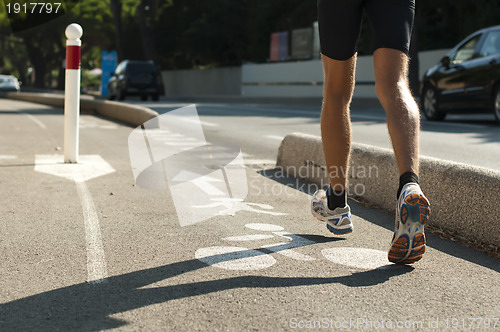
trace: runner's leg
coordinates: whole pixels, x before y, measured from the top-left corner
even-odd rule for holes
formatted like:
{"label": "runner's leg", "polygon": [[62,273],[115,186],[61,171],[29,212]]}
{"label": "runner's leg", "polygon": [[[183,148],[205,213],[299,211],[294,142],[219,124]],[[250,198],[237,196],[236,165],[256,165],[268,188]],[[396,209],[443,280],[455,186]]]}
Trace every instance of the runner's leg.
{"label": "runner's leg", "polygon": [[382,105],[386,111],[388,128],[398,165],[400,175],[408,172],[412,172],[418,175],[419,167],[418,159],[419,147],[420,113],[417,105],[410,91],[408,84],[408,56],[399,50],[384,48],[378,48],[374,54],[374,65],[377,95]]}
{"label": "runner's leg", "polygon": [[343,61],[334,60],[324,55],[322,56],[324,72],[324,96],[321,119],[321,132],[325,159],[329,176],[330,185],[333,190],[344,190],[347,186],[347,174],[351,143],[351,128],[349,107],[351,102],[354,88],[355,78],[356,54],[347,60]]}
{"label": "runner's leg", "polygon": [[321,126],[321,132],[324,152],[331,188],[336,191],[342,191],[347,187],[348,167],[351,143],[351,130],[349,106],[352,98],[355,83],[356,47],[362,20],[363,0],[318,0],[318,17],[320,38],[324,75],[324,98],[322,107]]}

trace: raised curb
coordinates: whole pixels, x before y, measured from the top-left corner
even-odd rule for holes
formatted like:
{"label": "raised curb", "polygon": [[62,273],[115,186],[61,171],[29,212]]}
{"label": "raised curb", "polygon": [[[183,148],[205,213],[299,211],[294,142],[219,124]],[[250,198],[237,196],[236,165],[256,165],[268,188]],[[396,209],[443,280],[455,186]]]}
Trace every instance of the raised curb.
{"label": "raised curb", "polygon": [[[500,172],[483,168],[422,156],[420,160],[420,169],[421,187],[431,203],[431,213],[430,224],[445,231],[458,235],[471,241],[479,241],[496,247],[500,247],[500,205],[498,199],[500,195]],[[364,201],[374,204],[384,209],[394,210],[396,203],[396,190],[398,182],[397,165],[392,150],[354,143],[351,149],[351,157],[348,193],[352,196],[358,196]],[[284,138],[279,149],[277,160],[277,167],[281,168],[291,176],[298,177],[322,187],[326,187],[328,183],[322,144],[320,137],[299,133],[293,133]]]}
{"label": "raised curb", "polygon": [[[115,120],[134,126],[139,126],[148,121],[159,116],[159,114],[151,109],[136,105],[104,100],[97,100],[87,96],[81,96],[81,112],[97,114],[110,119]],[[12,99],[26,101],[60,108],[64,108],[64,95],[58,94],[20,92],[18,93],[6,93],[5,97]]]}

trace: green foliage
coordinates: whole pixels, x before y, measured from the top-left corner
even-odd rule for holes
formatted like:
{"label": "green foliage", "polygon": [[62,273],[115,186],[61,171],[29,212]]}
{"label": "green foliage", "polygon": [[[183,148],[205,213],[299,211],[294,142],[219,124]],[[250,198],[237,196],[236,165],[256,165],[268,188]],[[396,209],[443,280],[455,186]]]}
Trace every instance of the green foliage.
{"label": "green foliage", "polygon": [[[154,45],[155,55],[160,69],[202,68],[239,65],[244,62],[265,62],[269,56],[270,33],[312,26],[317,17],[316,0],[121,0],[121,33],[123,57],[130,59],[143,59],[147,56],[143,45]],[[82,69],[91,69],[100,66],[100,51],[116,50],[117,42],[114,20],[110,7],[110,0],[81,0],[75,8],[59,18],[23,32],[11,34],[4,6],[0,0],[0,70],[13,73],[22,77],[26,76],[30,67],[35,68],[36,86],[62,86],[63,71],[61,67],[65,54],[65,44],[64,29],[69,23],[78,22],[84,29],[82,52]],[[496,0],[471,1],[467,0],[417,0],[417,6],[420,6],[419,49],[449,48],[475,30],[497,24],[500,13],[500,2]],[[360,54],[371,53],[371,34],[369,25],[365,19],[358,48]],[[140,26],[138,6],[147,6],[146,16]],[[151,35],[145,37],[144,31],[151,31]],[[145,22],[149,30],[143,30]]]}
{"label": "green foliage", "polygon": [[422,7],[422,23],[419,29],[419,42],[420,50],[443,48],[450,48],[473,32],[482,28],[500,24],[499,18],[500,14],[500,1],[496,0],[483,0],[479,1],[461,0],[442,0],[438,1],[430,0],[419,0]]}
{"label": "green foliage", "polygon": [[247,38],[243,24],[246,13],[245,1],[218,0],[216,6],[212,1],[196,0],[188,0],[184,1],[174,1],[169,5],[162,8],[159,16],[158,23],[156,27],[158,36],[156,45],[160,56],[160,60],[167,68],[189,68],[203,66],[235,65],[240,63],[245,51]]}
{"label": "green foliage", "polygon": [[[62,90],[64,82],[64,70],[62,66],[65,58],[65,39],[64,32],[67,25],[74,22],[79,23],[84,29],[82,52],[82,68],[99,65],[100,50],[113,48],[113,35],[114,27],[111,22],[111,16],[108,1],[95,0],[80,1],[78,5],[64,15],[33,28],[22,31],[10,36],[6,34],[0,35],[0,45],[8,45],[0,55],[4,58],[3,63],[8,64],[17,62],[16,71],[20,77],[27,75],[32,66],[35,72],[34,85],[38,87],[56,87]],[[6,18],[4,7],[0,5],[0,31],[5,31],[8,26],[2,18]],[[14,38],[21,41],[20,45],[16,43],[15,48],[5,41]]]}

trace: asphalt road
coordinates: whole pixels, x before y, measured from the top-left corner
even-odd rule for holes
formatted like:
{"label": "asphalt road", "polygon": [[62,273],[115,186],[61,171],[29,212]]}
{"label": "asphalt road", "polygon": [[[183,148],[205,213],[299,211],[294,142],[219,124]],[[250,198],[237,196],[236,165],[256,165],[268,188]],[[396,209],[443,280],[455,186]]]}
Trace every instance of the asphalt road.
{"label": "asphalt road", "polygon": [[[249,149],[258,149],[266,152],[266,156],[272,159],[281,140],[286,134],[293,132],[301,132],[320,136],[319,124],[320,106],[296,105],[200,103],[196,106],[203,121],[211,124],[204,128],[210,133],[214,133],[218,138],[236,141]],[[449,114],[444,122],[433,122],[422,119],[421,143],[420,147],[422,155],[488,168],[500,171],[500,125],[495,123],[493,115],[487,114]],[[381,107],[353,107],[351,113],[353,132],[353,141],[386,148],[392,148],[385,121],[385,113]],[[189,104],[163,101],[158,103],[150,102],[140,102],[131,98],[127,102],[143,105],[162,113]]]}
{"label": "asphalt road", "polygon": [[[127,143],[133,128],[89,115],[82,115],[80,134],[81,162],[77,165],[61,165],[63,126],[62,110],[24,102],[0,100],[0,253],[0,331],[96,331],[103,330],[136,331],[266,331],[315,330],[457,330],[500,331],[500,264],[498,260],[453,242],[428,235],[428,250],[423,260],[411,267],[390,265],[385,258],[392,235],[393,215],[350,202],[354,216],[355,231],[348,237],[334,237],[309,213],[310,188],[272,169],[279,140],[267,135],[282,136],[303,126],[306,132],[317,124],[316,117],[303,115],[303,111],[278,117],[283,112],[272,107],[240,106],[245,114],[234,115],[228,105],[200,105],[201,120],[207,139],[234,142],[241,147],[245,159],[248,194],[232,215],[221,213],[203,222],[181,228],[173,197],[169,190],[151,190],[135,186]],[[170,136],[178,147],[187,142],[186,137]],[[165,111],[180,105],[163,105]]]}

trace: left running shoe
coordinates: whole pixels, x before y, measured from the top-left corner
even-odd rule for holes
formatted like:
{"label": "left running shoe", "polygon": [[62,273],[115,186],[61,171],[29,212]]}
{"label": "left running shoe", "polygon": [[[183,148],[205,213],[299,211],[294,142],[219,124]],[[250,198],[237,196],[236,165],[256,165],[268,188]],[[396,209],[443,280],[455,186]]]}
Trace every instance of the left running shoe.
{"label": "left running shoe", "polygon": [[343,208],[337,208],[333,211],[328,208],[326,193],[324,190],[319,190],[315,192],[311,201],[311,210],[314,217],[321,221],[326,222],[327,229],[331,232],[337,235],[343,235],[351,233],[353,230],[352,218],[349,205],[347,205]]}
{"label": "left running shoe", "polygon": [[398,264],[411,264],[421,259],[426,249],[426,241],[424,231],[424,224],[429,220],[430,212],[430,205],[427,199],[422,192],[419,185],[415,183],[410,183],[404,186],[397,203],[396,213],[395,228],[394,234],[388,254],[389,261]]}

